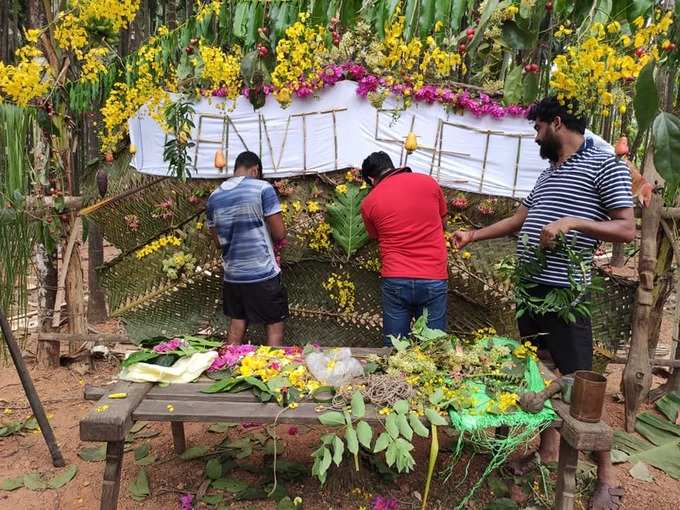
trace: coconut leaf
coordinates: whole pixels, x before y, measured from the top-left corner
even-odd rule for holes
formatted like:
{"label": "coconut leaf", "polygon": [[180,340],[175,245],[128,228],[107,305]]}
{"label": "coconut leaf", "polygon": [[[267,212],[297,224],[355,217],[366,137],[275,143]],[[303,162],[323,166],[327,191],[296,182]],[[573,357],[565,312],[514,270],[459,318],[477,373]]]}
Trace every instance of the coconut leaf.
{"label": "coconut leaf", "polygon": [[356,251],[367,243],[369,238],[364,225],[360,210],[360,206],[361,202],[366,195],[366,191],[360,189],[357,185],[349,184],[345,193],[336,190],[336,198],[327,208],[327,215],[328,221],[331,227],[331,232],[336,242],[340,245],[347,256],[348,260]]}

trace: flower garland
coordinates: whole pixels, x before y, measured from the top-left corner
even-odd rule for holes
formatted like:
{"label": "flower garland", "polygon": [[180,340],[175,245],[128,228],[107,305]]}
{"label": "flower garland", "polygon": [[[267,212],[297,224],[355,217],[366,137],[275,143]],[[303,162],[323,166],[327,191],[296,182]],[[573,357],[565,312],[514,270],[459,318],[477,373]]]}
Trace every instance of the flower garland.
{"label": "flower garland", "polygon": [[[602,105],[602,115],[609,116],[609,107],[616,104],[620,113],[624,114],[632,98],[632,84],[642,68],[651,60],[659,61],[662,51],[670,47],[666,36],[673,21],[673,14],[670,10],[664,13],[657,9],[655,17],[657,22],[645,26],[645,20],[640,16],[630,24],[634,32],[630,35],[621,33],[621,24],[615,21],[608,24],[595,23],[585,39],[567,47],[564,53],[556,56],[554,60],[554,70],[551,76],[550,85],[559,100],[565,104],[574,99],[578,100],[580,112],[592,112]],[[573,31],[561,25],[555,33],[556,38],[568,37]]]}

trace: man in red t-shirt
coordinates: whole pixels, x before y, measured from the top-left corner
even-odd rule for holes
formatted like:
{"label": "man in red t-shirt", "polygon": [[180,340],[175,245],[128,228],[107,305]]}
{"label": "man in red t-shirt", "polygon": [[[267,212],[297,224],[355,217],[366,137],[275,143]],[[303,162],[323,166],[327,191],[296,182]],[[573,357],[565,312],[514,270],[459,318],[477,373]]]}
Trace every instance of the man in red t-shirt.
{"label": "man in red t-shirt", "polygon": [[424,174],[412,173],[408,167],[395,169],[388,154],[381,151],[370,154],[362,163],[362,176],[373,188],[361,204],[361,213],[369,236],[379,241],[382,266],[383,331],[386,345],[391,345],[390,336],[408,336],[412,320],[422,315],[427,309],[429,328],[446,330],[448,278],[447,253],[444,231],[444,219],[447,213],[447,207],[442,190],[434,179]]}

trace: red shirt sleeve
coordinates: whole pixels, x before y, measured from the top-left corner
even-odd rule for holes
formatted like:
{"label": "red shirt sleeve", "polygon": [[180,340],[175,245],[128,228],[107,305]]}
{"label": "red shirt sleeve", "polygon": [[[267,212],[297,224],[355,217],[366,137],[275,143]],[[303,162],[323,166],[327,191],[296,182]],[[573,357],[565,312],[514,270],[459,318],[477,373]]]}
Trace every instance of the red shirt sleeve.
{"label": "red shirt sleeve", "polygon": [[367,211],[364,203],[360,208],[361,213],[368,236],[372,239],[377,239],[378,235],[377,236],[377,231],[374,224]]}

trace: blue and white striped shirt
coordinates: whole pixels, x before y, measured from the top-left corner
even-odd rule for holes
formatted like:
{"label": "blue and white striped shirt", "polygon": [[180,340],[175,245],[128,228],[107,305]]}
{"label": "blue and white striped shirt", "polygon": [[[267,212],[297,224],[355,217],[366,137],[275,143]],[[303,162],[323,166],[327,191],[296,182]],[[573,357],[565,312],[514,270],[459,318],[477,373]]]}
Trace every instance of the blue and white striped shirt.
{"label": "blue and white striped shirt", "polygon": [[208,200],[206,210],[207,226],[216,230],[222,250],[224,273],[224,281],[234,283],[254,283],[268,280],[278,275],[280,270],[275,258],[272,240],[265,221],[266,217],[281,212],[279,200],[272,186],[266,181],[248,177],[239,176],[228,179],[212,193]]}
{"label": "blue and white striped shirt", "polygon": [[[531,260],[538,245],[543,226],[567,216],[597,221],[609,221],[608,211],[633,206],[630,175],[627,165],[612,155],[594,146],[592,140],[587,139],[581,149],[558,167],[552,166],[541,173],[532,191],[522,202],[528,209],[528,215],[520,231],[517,255],[520,260]],[[532,282],[559,287],[568,287],[569,258],[563,250],[548,250],[546,254],[546,266],[537,274],[530,277]],[[600,241],[585,234],[572,231],[566,235],[566,240],[585,256],[585,261],[590,269],[594,250]],[[578,268],[572,268],[575,278],[579,275]]]}

